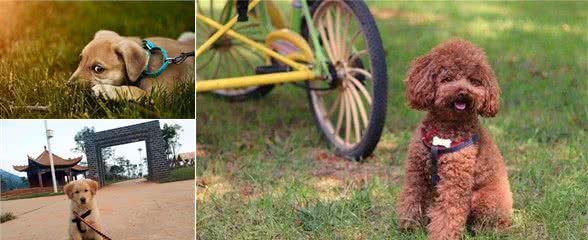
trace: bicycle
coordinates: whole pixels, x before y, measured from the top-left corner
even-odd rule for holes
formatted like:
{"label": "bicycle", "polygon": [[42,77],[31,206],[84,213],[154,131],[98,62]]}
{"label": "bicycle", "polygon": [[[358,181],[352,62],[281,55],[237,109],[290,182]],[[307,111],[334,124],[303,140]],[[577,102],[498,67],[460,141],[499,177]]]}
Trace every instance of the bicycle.
{"label": "bicycle", "polygon": [[380,139],[386,117],[387,99],[387,71],[384,51],[377,26],[365,2],[354,0],[291,0],[291,26],[286,26],[285,21],[275,2],[256,0],[241,0],[217,1],[196,0],[197,15],[197,48],[196,52],[197,74],[196,92],[209,92],[232,101],[243,101],[262,97],[268,94],[276,84],[292,83],[305,88],[316,124],[330,144],[334,146],[337,155],[360,160],[370,155]]}

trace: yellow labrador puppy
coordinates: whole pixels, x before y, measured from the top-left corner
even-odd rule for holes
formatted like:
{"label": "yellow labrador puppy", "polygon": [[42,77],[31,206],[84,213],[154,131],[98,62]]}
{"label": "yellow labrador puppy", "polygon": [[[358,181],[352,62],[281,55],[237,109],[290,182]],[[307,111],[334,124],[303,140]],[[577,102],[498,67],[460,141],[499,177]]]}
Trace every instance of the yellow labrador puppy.
{"label": "yellow labrador puppy", "polygon": [[70,216],[68,220],[69,224],[68,232],[70,240],[102,240],[102,237],[74,216],[74,212],[80,216],[86,221],[100,231],[100,214],[96,203],[95,196],[98,188],[98,184],[96,181],[88,179],[83,179],[79,180],[73,181],[64,186],[64,191],[70,200]]}
{"label": "yellow labrador puppy", "polygon": [[156,87],[166,90],[170,90],[178,83],[185,81],[194,81],[194,57],[187,57],[183,62],[175,64],[171,63],[165,64],[163,53],[165,51],[169,59],[184,53],[193,52],[195,48],[195,34],[187,32],[182,34],[177,40],[160,37],[141,39],[137,37],[124,37],[112,31],[101,30],[95,33],[94,39],[83,48],[81,55],[81,60],[77,69],[72,75],[67,83],[72,84],[79,83],[91,87],[93,95],[115,100],[136,100],[150,93]]}

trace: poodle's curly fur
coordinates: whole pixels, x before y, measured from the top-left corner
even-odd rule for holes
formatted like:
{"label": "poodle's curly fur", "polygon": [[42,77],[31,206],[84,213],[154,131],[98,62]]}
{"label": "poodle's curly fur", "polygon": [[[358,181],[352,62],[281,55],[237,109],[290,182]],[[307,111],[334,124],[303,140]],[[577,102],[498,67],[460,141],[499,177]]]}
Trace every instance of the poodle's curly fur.
{"label": "poodle's curly fur", "polygon": [[[428,229],[429,239],[461,239],[466,221],[473,224],[475,230],[485,227],[504,229],[510,227],[512,214],[512,198],[505,164],[497,146],[488,132],[481,126],[478,116],[493,117],[498,113],[500,92],[495,75],[487,61],[484,51],[467,41],[458,39],[443,43],[433,49],[427,54],[416,59],[406,75],[406,96],[411,107],[428,112],[414,133],[410,143],[405,168],[404,183],[397,208],[400,228],[413,229],[426,224]],[[469,138],[475,134],[479,136],[479,141],[457,152],[440,155],[437,164],[440,181],[435,187],[431,182],[432,167],[431,150],[422,141],[422,131],[428,132],[434,129],[438,132],[438,137],[455,141]]]}

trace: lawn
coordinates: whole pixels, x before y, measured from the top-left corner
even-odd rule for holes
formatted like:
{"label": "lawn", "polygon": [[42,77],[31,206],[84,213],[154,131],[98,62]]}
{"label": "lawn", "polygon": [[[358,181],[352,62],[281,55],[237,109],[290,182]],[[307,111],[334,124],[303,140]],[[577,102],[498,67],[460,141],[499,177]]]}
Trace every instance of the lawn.
{"label": "lawn", "polygon": [[67,86],[66,81],[77,67],[81,50],[93,37],[95,32],[101,29],[113,30],[124,36],[138,36],[142,37],[163,36],[176,39],[183,31],[194,31],[194,3],[190,2],[53,2],[5,2],[0,10],[0,21],[3,27],[0,31],[0,118],[194,118],[194,83],[184,84],[174,91],[165,93],[160,92],[141,102],[109,101],[97,99],[90,94],[89,90]]}
{"label": "lawn", "polygon": [[495,118],[482,120],[492,134],[506,161],[514,200],[514,225],[509,233],[480,232],[475,239],[588,239],[588,104],[588,2],[433,3],[370,1],[369,5],[376,18],[383,40],[387,58],[389,83],[388,114],[383,136],[374,154],[362,164],[334,157],[314,125],[304,91],[290,85],[281,86],[259,101],[232,103],[204,94],[197,95],[197,143],[207,152],[197,163],[197,236],[202,239],[426,239],[426,232],[405,233],[398,230],[395,207],[402,182],[404,161],[410,136],[423,113],[408,108],[404,95],[403,78],[412,59],[425,53],[434,46],[453,37],[465,38],[484,48],[502,89],[501,110]]}
{"label": "lawn", "polygon": [[184,181],[182,180],[194,180],[195,178],[195,167],[191,166],[187,167],[181,167],[173,169],[170,170],[170,174],[168,178],[162,182]]}

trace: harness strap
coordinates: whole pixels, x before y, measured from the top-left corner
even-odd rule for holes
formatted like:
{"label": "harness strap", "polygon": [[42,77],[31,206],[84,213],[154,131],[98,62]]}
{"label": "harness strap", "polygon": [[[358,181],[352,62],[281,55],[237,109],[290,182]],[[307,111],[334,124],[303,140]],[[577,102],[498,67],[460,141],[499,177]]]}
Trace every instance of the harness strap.
{"label": "harness strap", "polygon": [[72,218],[72,222],[76,223],[76,226],[79,232],[84,233],[88,230],[82,230],[81,225],[81,219],[82,219],[90,215],[91,213],[91,209],[89,210],[80,216],[78,216],[74,211],[74,215],[76,216],[73,220]]}
{"label": "harness strap", "polygon": [[470,145],[476,144],[479,140],[479,135],[473,134],[471,138],[453,147],[447,148],[440,146],[434,146],[436,145],[431,146],[431,158],[432,162],[431,177],[433,187],[436,186],[440,179],[438,172],[437,165],[439,156],[443,154],[456,152]]}

